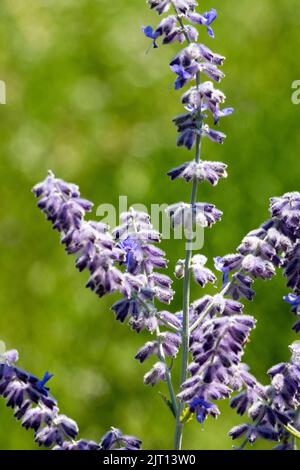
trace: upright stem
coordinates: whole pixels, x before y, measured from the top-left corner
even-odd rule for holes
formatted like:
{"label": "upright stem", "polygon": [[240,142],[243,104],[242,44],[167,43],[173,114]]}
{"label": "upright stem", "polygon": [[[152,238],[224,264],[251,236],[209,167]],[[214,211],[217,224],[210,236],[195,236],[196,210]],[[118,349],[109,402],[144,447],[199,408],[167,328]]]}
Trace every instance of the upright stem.
{"label": "upright stem", "polygon": [[[186,244],[183,289],[183,314],[181,338],[182,338],[182,354],[181,363],[180,382],[180,386],[186,381],[187,377],[189,352],[189,317],[190,295],[190,265],[192,254],[192,245],[193,239],[188,239]],[[174,447],[177,451],[181,449],[182,443],[183,425],[180,420],[184,405],[180,402],[177,410],[175,436],[174,439]],[[192,208],[195,205],[197,196],[197,180],[194,178],[190,203]],[[201,141],[201,135],[198,135],[196,143],[196,152],[195,161],[199,161],[200,157]]]}
{"label": "upright stem", "polygon": [[[189,353],[189,317],[190,295],[190,265],[192,254],[192,245],[193,241],[191,233],[187,240],[185,254],[183,290],[183,316],[181,336],[182,342],[182,352],[180,378],[180,386],[186,381],[187,377]],[[175,434],[174,439],[174,447],[176,450],[180,450],[182,445],[183,425],[181,422],[181,415],[184,407],[183,403],[179,403],[177,409]],[[201,142],[202,138],[201,134],[202,124],[201,105],[200,103],[199,118],[199,132],[196,138],[196,147],[195,160],[198,164],[200,160],[201,150]],[[191,195],[190,205],[192,210],[196,202],[198,185],[197,178],[194,177]],[[188,43],[191,42],[185,29],[181,15],[179,15],[173,2],[172,3],[174,8],[180,25]],[[196,86],[199,87],[201,82],[200,72],[198,72],[196,76]]]}

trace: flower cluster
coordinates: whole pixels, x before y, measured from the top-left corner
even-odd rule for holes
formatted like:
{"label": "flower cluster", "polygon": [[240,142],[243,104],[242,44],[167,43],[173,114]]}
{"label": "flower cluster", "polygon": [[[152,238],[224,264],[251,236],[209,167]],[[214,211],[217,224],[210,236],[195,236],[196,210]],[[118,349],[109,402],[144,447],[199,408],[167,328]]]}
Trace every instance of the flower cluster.
{"label": "flower cluster", "polygon": [[157,269],[166,268],[167,264],[164,252],[155,245],[160,242],[160,234],[151,226],[149,215],[132,209],[129,212],[121,214],[121,225],[115,228],[112,232],[115,242],[126,253],[125,265],[126,265],[124,298],[113,305],[112,309],[114,310],[118,320],[124,321],[126,317],[131,316],[131,325],[136,331],[140,331],[145,328],[153,332],[157,325],[153,303],[155,298],[164,303],[169,304],[173,297],[174,293],[171,288],[172,280],[166,275],[156,272]]}
{"label": "flower cluster", "polygon": [[238,249],[238,253],[215,258],[215,267],[223,273],[223,284],[228,295],[237,300],[243,297],[252,300],[254,293],[252,288],[253,280],[257,278],[270,279],[274,276],[278,267],[282,268],[287,281],[287,287],[293,291],[284,297],[285,301],[291,305],[292,312],[299,318],[293,328],[296,332],[300,332],[300,254],[299,233],[300,193],[295,192],[285,194],[281,197],[271,198],[270,211],[272,218],[258,229],[251,232],[245,237]]}
{"label": "flower cluster", "polygon": [[42,380],[17,367],[15,364],[18,360],[18,353],[15,349],[0,354],[0,394],[6,401],[7,406],[12,408],[14,412],[14,417],[21,422],[23,427],[27,430],[32,429],[35,435],[35,440],[39,446],[43,446],[55,450],[105,450],[110,449],[139,450],[141,442],[137,439],[130,436],[124,436],[120,431],[113,428],[103,438],[99,445],[95,442],[81,439],[76,441],[79,431],[78,427],[75,421],[59,413],[56,400],[50,395],[49,390],[46,384],[53,377],[47,371]]}
{"label": "flower cluster", "polygon": [[[195,282],[203,288],[209,283],[214,284],[216,280],[216,276],[214,274],[210,269],[205,266],[207,262],[207,258],[203,255],[197,254],[199,255],[194,255],[191,259],[190,265],[190,269],[193,275]],[[175,269],[175,276],[179,279],[183,278],[185,273],[185,260],[180,259],[177,263]]]}
{"label": "flower cluster", "polygon": [[182,226],[186,229],[191,230],[194,223],[204,228],[208,227],[209,228],[213,226],[216,222],[220,221],[222,216],[222,212],[216,208],[213,204],[205,203],[200,203],[196,202],[191,206],[190,204],[181,202],[170,205],[166,210],[166,214],[171,218],[173,228],[176,228]]}
{"label": "flower cluster", "polygon": [[146,213],[137,212],[132,209],[128,212],[121,214],[121,224],[110,233],[108,225],[98,222],[85,220],[86,213],[91,211],[92,203],[80,197],[79,187],[56,178],[51,171],[45,180],[33,188],[33,192],[38,199],[38,206],[45,214],[47,218],[61,234],[61,241],[65,246],[67,254],[76,254],[76,267],[81,271],[88,269],[90,276],[86,286],[100,297],[108,293],[119,292],[125,297],[113,306],[117,319],[123,322],[127,319],[131,319],[132,326],[138,331],[146,327],[153,331],[156,325],[153,313],[147,304],[155,298],[164,303],[169,303],[174,295],[171,286],[172,281],[168,276],[157,273],[156,269],[166,268],[167,263],[164,252],[155,245],[160,242],[160,234],[154,230]]}
{"label": "flower cluster", "polygon": [[[297,430],[299,426],[297,412],[300,405],[300,345],[291,345],[292,357],[289,363],[282,363],[268,370],[272,385],[264,387],[251,374],[247,365],[242,362],[245,348],[257,321],[251,316],[245,314],[241,298],[252,300],[255,294],[253,284],[256,279],[270,280],[279,268],[283,269],[290,292],[285,298],[298,318],[294,330],[300,332],[300,193],[288,193],[279,198],[272,198],[270,207],[271,219],[245,237],[235,253],[215,258],[215,268],[222,273],[222,289],[217,295],[206,295],[191,304],[190,297],[190,277],[203,288],[209,283],[214,284],[217,280],[215,274],[206,266],[207,258],[201,254],[192,255],[191,243],[187,244],[185,258],[178,261],[175,268],[175,276],[183,281],[183,309],[179,312],[160,311],[155,304],[155,300],[169,305],[173,298],[172,279],[157,271],[167,267],[166,255],[157,245],[160,241],[160,235],[153,227],[147,214],[131,209],[121,215],[120,225],[112,230],[106,224],[86,220],[86,214],[92,211],[92,204],[81,197],[78,187],[58,179],[50,172],[45,180],[33,189],[38,201],[38,206],[59,233],[68,254],[76,254],[76,268],[90,272],[87,286],[100,297],[106,294],[117,292],[123,296],[111,307],[118,321],[127,321],[137,333],[144,329],[156,334],[154,338],[143,345],[136,354],[136,359],[141,363],[154,356],[156,361],[144,378],[144,383],[152,386],[163,380],[167,383],[170,399],[164,397],[176,420],[175,447],[180,450],[183,426],[193,414],[201,425],[208,416],[217,417],[220,412],[215,401],[231,397],[237,391],[230,404],[241,416],[247,412],[252,422],[233,428],[230,433],[232,438],[245,437],[242,449],[248,442],[252,444],[260,437],[280,442],[279,448],[287,449],[292,447],[290,425]],[[212,204],[197,201],[197,184],[205,181],[214,186],[227,176],[227,164],[201,159],[201,147],[203,136],[221,145],[227,136],[215,128],[221,118],[231,115],[234,109],[223,107],[227,97],[212,83],[221,81],[225,74],[220,70],[225,58],[198,41],[198,26],[203,26],[210,37],[214,37],[212,25],[218,15],[215,8],[202,14],[196,12],[197,1],[193,0],[148,0],[149,6],[159,14],[171,13],[162,19],[156,28],[148,25],[142,29],[156,50],[160,42],[166,44],[177,42],[185,45],[170,63],[171,71],[176,75],[175,86],[176,91],[189,85],[181,100],[185,112],[173,119],[178,132],[177,144],[190,150],[195,147],[195,158],[167,172],[171,180],[182,179],[193,184],[190,203],[181,202],[170,205],[166,210],[174,229],[183,228],[187,239],[191,242],[194,226],[209,228],[221,219],[223,213]],[[112,427],[99,444],[82,440],[76,441],[78,430],[75,422],[60,414],[56,404],[45,385],[51,377],[48,372],[41,381],[15,367],[16,352],[5,353],[0,361],[0,393],[14,409],[16,418],[21,419],[24,427],[34,429],[38,444],[57,449],[104,449],[139,449],[140,441]],[[182,352],[179,394],[175,394],[172,383],[171,368],[180,348]],[[207,123],[207,118],[212,118],[213,125]]]}
{"label": "flower cluster", "polygon": [[218,162],[202,161],[198,163],[194,161],[190,162],[186,162],[179,167],[173,169],[168,172],[168,176],[173,180],[180,178],[188,182],[192,181],[196,179],[200,182],[207,181],[213,186],[217,185],[219,180],[228,176],[226,171],[227,165],[223,163]]}
{"label": "flower cluster", "polygon": [[[243,377],[248,377],[247,369],[241,362],[245,347],[251,331],[255,326],[254,317],[233,313],[242,310],[242,305],[233,301],[224,301],[222,310],[216,301],[214,310],[210,312],[210,317],[204,321],[192,332],[190,340],[190,350],[194,361],[188,366],[191,377],[182,384],[182,390],[177,397],[188,405],[190,413],[196,413],[197,420],[202,423],[208,415],[218,416],[219,412],[217,407],[211,401],[228,398],[232,392],[240,389],[243,384]],[[191,320],[200,313],[208,299],[201,305],[193,305],[194,312],[191,316]],[[199,410],[194,403],[199,403],[207,403],[206,414],[201,406],[201,412],[199,417]]]}
{"label": "flower cluster", "polygon": [[292,307],[292,311],[297,317],[297,321],[293,328],[296,332],[300,332],[300,248],[300,244],[299,240],[300,236],[300,193],[296,192],[291,193],[287,193],[281,197],[271,199],[271,211],[273,218],[279,222],[281,231],[292,241],[292,247],[287,253],[286,259],[283,264],[284,274],[287,279],[287,287],[293,291],[283,298]]}
{"label": "flower cluster", "polygon": [[233,398],[230,405],[237,410],[238,414],[243,415],[247,413],[252,422],[243,424],[235,427],[228,433],[234,440],[243,436],[245,439],[242,445],[242,449],[247,443],[254,444],[259,437],[270,441],[281,442],[274,449],[287,450],[293,450],[293,435],[288,431],[291,424],[293,429],[299,430],[299,425],[297,417],[297,411],[300,405],[300,347],[299,343],[295,343],[290,346],[292,354],[290,362],[277,364],[268,371],[271,382],[269,386],[263,386],[254,379],[245,382],[246,387],[244,391]]}

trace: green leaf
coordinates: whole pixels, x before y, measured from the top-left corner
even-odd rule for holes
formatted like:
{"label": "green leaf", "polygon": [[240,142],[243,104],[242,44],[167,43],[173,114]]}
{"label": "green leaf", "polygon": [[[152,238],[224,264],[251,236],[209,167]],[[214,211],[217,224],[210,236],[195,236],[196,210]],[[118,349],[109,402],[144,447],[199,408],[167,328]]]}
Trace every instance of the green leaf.
{"label": "green leaf", "polygon": [[191,413],[188,407],[183,410],[183,411],[180,418],[180,422],[183,424],[187,423],[193,420],[194,416],[195,415]]}
{"label": "green leaf", "polygon": [[163,401],[168,407],[172,413],[175,418],[176,416],[176,414],[174,408],[173,410],[173,406],[171,402],[165,395],[160,392],[158,392],[161,397]]}

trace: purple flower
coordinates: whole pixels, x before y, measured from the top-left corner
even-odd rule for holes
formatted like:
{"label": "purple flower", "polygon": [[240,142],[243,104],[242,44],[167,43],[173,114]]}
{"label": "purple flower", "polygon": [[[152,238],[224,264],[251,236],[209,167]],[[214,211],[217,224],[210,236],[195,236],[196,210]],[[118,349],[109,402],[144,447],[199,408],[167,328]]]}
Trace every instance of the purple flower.
{"label": "purple flower", "polygon": [[190,230],[193,223],[197,224],[203,227],[210,227],[221,219],[222,212],[217,209],[214,205],[206,203],[196,203],[192,208],[189,204],[181,202],[179,203],[173,204],[166,209],[166,212],[169,217],[171,217],[173,227],[175,228],[182,225],[186,228]]}
{"label": "purple flower", "polygon": [[210,128],[209,127],[208,125],[204,125],[202,129],[202,134],[207,137],[212,141],[219,144],[223,144],[226,138],[226,135],[223,133]]}
{"label": "purple flower", "polygon": [[[35,435],[35,440],[39,445],[56,450],[100,450],[101,446],[92,441],[87,441],[83,440],[75,441],[79,431],[76,422],[68,417],[60,413],[55,399],[50,395],[49,389],[44,386],[49,381],[52,376],[47,371],[42,380],[29,373],[18,368],[14,364],[18,359],[18,354],[16,350],[11,350],[0,355],[0,394],[7,402],[7,406],[12,407],[14,411],[14,417],[21,422],[23,427],[27,430],[32,429]],[[117,445],[121,443],[123,448],[131,450],[136,450],[140,448],[140,441],[130,436],[123,436],[119,430],[120,436],[120,441]]]}
{"label": "purple flower", "polygon": [[214,53],[210,49],[203,45],[194,43],[192,43],[184,49],[171,61],[170,65],[171,69],[178,77],[175,83],[175,89],[181,88],[188,82],[195,78],[197,73],[201,71],[214,80],[218,82],[225,76],[217,67],[217,65],[223,65],[224,57]]}
{"label": "purple flower", "polygon": [[205,287],[207,283],[215,283],[216,279],[215,275],[213,273],[210,269],[206,268],[205,265],[207,261],[206,257],[202,255],[195,255],[192,257],[191,264],[191,270],[193,274],[193,276],[196,282],[197,283],[203,288]]}
{"label": "purple flower", "polygon": [[196,41],[198,37],[198,31],[194,27],[185,25],[183,29],[178,22],[178,18],[174,14],[163,19],[159,24],[155,31],[149,26],[142,28],[143,33],[149,38],[153,39],[153,47],[156,48],[158,47],[156,41],[160,36],[162,39],[162,44],[166,45],[177,41],[180,43],[182,43],[187,39],[192,42]]}
{"label": "purple flower", "polygon": [[150,6],[151,9],[155,9],[160,15],[168,11],[171,5],[171,0],[148,0],[148,2]]}
{"label": "purple flower", "polygon": [[291,293],[284,297],[284,300],[292,306],[292,311],[296,313],[299,309],[300,305],[300,296],[298,296],[294,294]]}
{"label": "purple flower", "polygon": [[196,13],[193,12],[188,14],[188,19],[193,23],[199,25],[203,25],[207,27],[207,31],[209,35],[213,38],[214,38],[214,33],[211,27],[210,26],[217,17],[217,12],[216,10],[212,8],[209,12],[205,12],[203,15]]}
{"label": "purple flower", "polygon": [[226,164],[220,162],[216,162],[202,161],[198,163],[194,161],[191,162],[188,162],[168,172],[168,176],[173,180],[181,178],[188,182],[196,179],[201,182],[207,181],[214,186],[218,183],[221,178],[227,178]]}
{"label": "purple flower", "polygon": [[290,347],[292,353],[292,357],[288,363],[281,363],[276,365],[269,369],[268,373],[271,379],[271,383],[268,387],[263,387],[252,377],[249,381],[247,376],[243,376],[245,390],[231,400],[231,405],[241,415],[248,411],[248,416],[255,423],[252,425],[243,425],[240,427],[232,429],[229,433],[233,439],[240,437],[247,432],[247,440],[252,444],[257,438],[262,438],[266,440],[288,442],[290,435],[286,429],[287,424],[291,424],[297,427],[297,411],[300,401],[299,389],[300,383],[300,375],[299,371],[300,361],[300,347],[298,343],[294,343]]}
{"label": "purple flower", "polygon": [[144,384],[146,385],[150,385],[154,386],[155,385],[160,381],[164,381],[166,377],[166,367],[165,363],[161,362],[157,362],[149,372],[145,374],[144,379]]}
{"label": "purple flower", "polygon": [[148,25],[150,26],[144,27],[142,28],[142,32],[144,33],[146,37],[151,38],[153,41],[153,47],[156,48],[158,47],[156,43],[156,39],[159,37],[159,33],[158,32],[153,30],[152,26]]}
{"label": "purple flower", "polygon": [[216,109],[214,113],[214,123],[217,124],[220,118],[222,118],[226,117],[230,115],[234,112],[234,108],[230,107],[222,109],[219,109],[217,106]]}
{"label": "purple flower", "polygon": [[189,404],[189,409],[191,413],[195,413],[197,421],[201,424],[204,422],[208,415],[212,415],[215,419],[219,414],[220,413],[216,405],[213,404],[204,400],[204,399],[200,397],[201,398],[194,398]]}
{"label": "purple flower", "polygon": [[270,211],[274,219],[279,219],[281,223],[281,229],[287,233],[292,237],[299,238],[300,234],[300,192],[290,192],[292,193],[287,193],[280,197],[271,198],[270,205]]}
{"label": "purple flower", "polygon": [[198,4],[196,0],[173,0],[173,2],[177,12],[180,13],[185,14],[190,11],[191,12],[195,10],[195,9]]}
{"label": "purple flower", "polygon": [[115,428],[111,428],[102,439],[100,443],[100,450],[139,450],[141,446],[141,441],[131,436],[124,435],[119,429]]}
{"label": "purple flower", "polygon": [[95,450],[99,451],[100,449],[100,445],[93,441],[90,441],[82,439],[78,441],[68,442],[63,442],[63,444],[62,445],[58,445],[53,448],[53,450],[58,451],[56,450],[73,451],[91,451],[89,450],[95,451]]}
{"label": "purple flower", "polygon": [[239,425],[232,428],[228,434],[233,440],[241,437],[246,434],[249,429],[249,425],[247,424],[241,424],[243,425]]}
{"label": "purple flower", "polygon": [[287,287],[292,289],[296,294],[300,294],[300,243],[296,243],[293,247],[288,254],[284,263],[284,274],[288,281],[287,283]]}
{"label": "purple flower", "polygon": [[123,241],[119,242],[119,247],[124,250],[126,254],[126,258],[125,262],[127,270],[130,273],[135,274],[139,271],[139,267],[142,262],[144,258],[142,250],[141,245],[137,239],[133,237],[129,237]]}
{"label": "purple flower", "polygon": [[274,266],[271,262],[263,260],[260,257],[249,254],[243,259],[242,264],[242,269],[248,273],[255,278],[270,279],[274,276],[275,272]]}

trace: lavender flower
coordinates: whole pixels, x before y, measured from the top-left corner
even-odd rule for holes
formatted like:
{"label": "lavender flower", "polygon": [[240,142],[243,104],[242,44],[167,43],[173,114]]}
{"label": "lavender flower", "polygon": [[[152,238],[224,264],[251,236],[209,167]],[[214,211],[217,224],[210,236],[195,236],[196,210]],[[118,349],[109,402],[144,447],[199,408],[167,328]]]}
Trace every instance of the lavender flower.
{"label": "lavender flower", "polygon": [[129,436],[123,436],[121,432],[117,429],[119,438],[118,442],[114,441],[107,444],[107,434],[102,440],[100,444],[90,441],[83,440],[75,441],[79,432],[76,422],[66,416],[59,413],[56,400],[50,394],[49,389],[45,386],[52,376],[47,372],[42,380],[17,367],[15,363],[18,359],[18,354],[16,350],[9,350],[0,355],[0,395],[7,401],[7,406],[13,408],[14,412],[14,417],[21,422],[23,427],[27,430],[32,429],[35,435],[35,440],[39,446],[43,446],[55,450],[103,450],[115,448],[117,446],[130,450],[139,450],[141,442],[137,439]]}
{"label": "lavender flower", "polygon": [[173,180],[181,178],[188,182],[192,181],[196,179],[200,182],[207,181],[213,186],[217,185],[217,184],[221,178],[226,178],[227,174],[226,170],[227,166],[226,164],[219,162],[215,162],[203,161],[198,163],[193,161],[185,163],[178,167],[168,172],[168,176]]}
{"label": "lavender flower", "polygon": [[132,451],[139,450],[141,445],[141,441],[136,438],[132,436],[123,435],[123,434],[119,429],[115,428],[111,428],[102,439],[100,443],[100,450],[130,450]]}
{"label": "lavender flower", "polygon": [[80,193],[78,187],[74,185],[55,178],[52,172],[49,173],[45,181],[35,186],[32,190],[38,199],[39,197],[38,206],[45,214],[48,220],[52,222],[54,228],[61,233],[61,241],[66,247],[67,254],[77,254],[76,266],[79,270],[88,269],[91,276],[87,284],[88,287],[101,297],[107,293],[119,290],[122,283],[122,273],[115,267],[115,263],[121,263],[124,258],[124,252],[116,247],[111,236],[108,231],[108,227],[103,224],[95,222],[86,222],[84,219],[86,213],[91,211],[92,205],[90,202],[80,198]]}
{"label": "lavender flower", "polygon": [[[210,404],[214,400],[228,398],[232,392],[240,386],[240,367],[245,345],[249,336],[250,332],[255,326],[255,320],[251,316],[233,314],[229,316],[214,317],[205,321],[192,333],[190,343],[190,350],[193,356],[193,361],[189,368],[192,378],[187,380],[182,386],[182,390],[178,396],[180,400],[186,402],[189,408],[190,412],[196,412],[196,416],[199,421],[204,420],[208,414],[218,414],[216,406],[208,406],[206,414],[204,411],[202,402]],[[200,404],[200,420],[198,414],[199,408],[192,406],[199,401]]]}
{"label": "lavender flower", "polygon": [[272,198],[271,201],[270,210],[273,218],[278,218],[291,238],[299,238],[300,232],[300,193],[296,192],[286,193],[282,197]]}
{"label": "lavender flower", "polygon": [[[195,282],[199,284],[202,288],[208,283],[214,283],[217,279],[211,270],[205,267],[205,265],[207,262],[207,258],[203,255],[196,255],[191,258],[190,270],[192,271]],[[183,278],[185,273],[185,261],[181,259],[177,263],[175,269],[175,276],[179,279]]]}
{"label": "lavender flower", "polygon": [[300,296],[296,296],[298,295],[291,293],[284,297],[284,299],[287,303],[291,305],[292,309],[292,312],[296,315],[298,319],[296,323],[294,324],[293,329],[296,333],[300,332]]}
{"label": "lavender flower", "polygon": [[200,225],[202,227],[210,227],[221,219],[222,212],[217,209],[214,205],[206,203],[195,203],[192,207],[188,204],[181,202],[169,206],[166,210],[167,214],[171,218],[173,227],[175,228],[183,225],[184,227],[189,228],[191,227],[193,223]]}
{"label": "lavender flower", "polygon": [[289,252],[284,264],[284,274],[288,281],[287,283],[287,287],[292,289],[296,294],[300,292],[300,243],[297,242]]}
{"label": "lavender flower", "polygon": [[297,417],[297,410],[300,405],[300,347],[298,343],[294,343],[290,347],[292,354],[290,362],[278,364],[267,371],[272,383],[266,387],[261,386],[254,378],[250,381],[244,381],[245,390],[234,398],[231,403],[232,407],[237,409],[237,412],[242,416],[247,410],[249,418],[255,423],[242,425],[232,429],[229,434],[234,440],[245,435],[245,439],[241,447],[242,449],[248,443],[253,444],[259,438],[280,442],[282,443],[274,449],[288,449],[293,447],[291,441],[292,436],[288,431],[290,423],[296,430],[298,426]]}
{"label": "lavender flower", "polygon": [[217,17],[217,13],[215,9],[212,8],[209,12],[206,12],[202,15],[198,13],[194,12],[188,13],[188,19],[193,23],[197,25],[203,25],[207,27],[207,31],[209,35],[213,38],[214,38],[214,33],[210,25],[214,22]]}
{"label": "lavender flower", "polygon": [[186,85],[187,83],[196,78],[197,73],[202,72],[212,79],[218,82],[225,76],[217,67],[223,64],[224,60],[224,57],[218,54],[214,53],[208,48],[201,44],[191,43],[172,60],[170,64],[171,70],[178,76],[175,85],[175,89],[179,89]]}
{"label": "lavender flower", "polygon": [[166,378],[166,367],[165,363],[161,362],[157,362],[153,367],[144,377],[144,384],[147,385],[152,385],[152,386],[156,385],[159,381],[164,381]]}
{"label": "lavender flower", "polygon": [[[278,268],[283,268],[288,288],[293,291],[284,298],[299,318],[300,272],[300,193],[288,193],[280,198],[272,198],[270,207],[271,219],[258,229],[248,233],[234,254],[215,258],[215,266],[222,274],[222,291],[214,296],[206,295],[190,304],[190,273],[202,288],[216,280],[214,273],[206,267],[207,258],[200,253],[193,256],[191,246],[187,244],[185,259],[180,259],[175,268],[176,278],[183,278],[183,310],[176,313],[160,311],[154,302],[171,303],[174,294],[171,277],[157,271],[168,267],[165,253],[157,247],[161,236],[153,227],[147,214],[131,209],[121,215],[120,225],[112,230],[104,224],[86,220],[86,216],[92,209],[92,204],[81,197],[78,187],[58,179],[50,172],[46,180],[33,189],[38,201],[38,206],[59,233],[68,254],[76,254],[76,268],[89,271],[88,287],[99,296],[117,292],[123,296],[112,307],[117,320],[128,323],[138,332],[147,329],[156,336],[142,345],[135,357],[141,364],[153,355],[156,361],[150,371],[144,375],[144,384],[153,386],[162,381],[166,382],[170,397],[164,399],[176,419],[175,448],[180,450],[184,423],[193,415],[202,425],[208,416],[217,417],[220,413],[215,401],[231,397],[237,391],[230,404],[241,416],[247,412],[251,422],[236,427],[229,432],[233,439],[245,437],[241,449],[261,438],[279,442],[276,448],[291,449],[289,426],[299,427],[297,412],[300,405],[300,344],[291,345],[292,357],[289,363],[278,364],[268,371],[271,381],[269,386],[263,386],[251,374],[247,365],[242,362],[245,348],[256,322],[253,317],[245,314],[241,298],[252,300],[254,295],[253,284],[257,277],[267,281],[274,276]],[[170,15],[162,19],[156,28],[148,25],[141,30],[157,49],[159,42],[166,44],[177,42],[185,46],[170,62],[171,71],[176,75],[175,89],[178,90],[191,83],[181,100],[186,111],[173,119],[178,131],[177,144],[190,150],[195,147],[195,159],[184,163],[168,172],[172,180],[181,179],[192,183],[191,201],[172,204],[166,210],[174,228],[183,227],[187,239],[191,242],[194,226],[211,227],[221,219],[222,213],[212,204],[197,201],[197,183],[207,181],[214,187],[221,178],[227,178],[227,165],[221,162],[204,161],[201,157],[201,145],[204,137],[219,145],[224,143],[226,135],[207,124],[206,119],[211,115],[216,126],[222,118],[232,114],[233,108],[224,106],[226,98],[223,92],[215,88],[213,81],[202,81],[202,73],[218,84],[225,76],[220,69],[226,58],[197,42],[198,36],[197,26],[205,26],[210,37],[215,37],[211,26],[218,14],[214,8],[202,14],[195,11],[197,4],[196,0],[148,0],[149,6],[160,15],[172,10]],[[123,435],[120,430],[112,428],[99,443],[77,439],[78,427],[74,421],[60,413],[46,385],[52,376],[47,372],[41,381],[12,365],[19,356],[11,350],[0,358],[0,394],[7,399],[7,405],[12,407],[25,428],[34,430],[37,443],[58,450],[138,450],[141,443],[137,438]],[[179,395],[174,392],[168,358],[176,358],[181,346],[182,352]],[[300,332],[300,320],[293,328]]]}
{"label": "lavender flower", "polygon": [[206,401],[202,398],[195,398],[190,402],[189,406],[189,410],[191,414],[195,413],[197,421],[201,424],[204,422],[208,415],[210,415],[215,418],[219,415],[219,411],[216,405],[213,405],[213,404]]}
{"label": "lavender flower", "polygon": [[190,26],[186,26],[182,28],[179,22],[177,17],[175,15],[171,15],[163,19],[154,31],[151,25],[141,28],[146,37],[152,39],[154,48],[158,47],[156,42],[158,38],[162,37],[162,44],[169,44],[177,41],[182,44],[187,38],[192,42],[197,40],[198,36],[198,32],[195,27]]}
{"label": "lavender flower", "polygon": [[120,292],[125,298],[115,304],[112,308],[116,314],[116,318],[122,322],[127,319],[131,319],[131,326],[137,331],[147,328],[151,331],[155,330],[157,323],[153,315],[152,309],[146,305],[155,298],[164,303],[170,303],[173,297],[172,282],[167,276],[156,273],[155,270],[165,268],[167,264],[164,252],[154,245],[160,242],[160,235],[151,225],[148,214],[136,212],[132,209],[125,213],[121,214],[121,225],[117,227],[110,234],[109,227],[102,223],[84,220],[86,213],[92,209],[92,203],[80,198],[79,187],[56,178],[50,171],[45,181],[32,188],[35,195],[39,199],[38,206],[61,234],[61,242],[65,245],[67,253],[77,255],[76,266],[80,271],[87,269],[91,275],[86,285],[100,297],[109,293]]}

